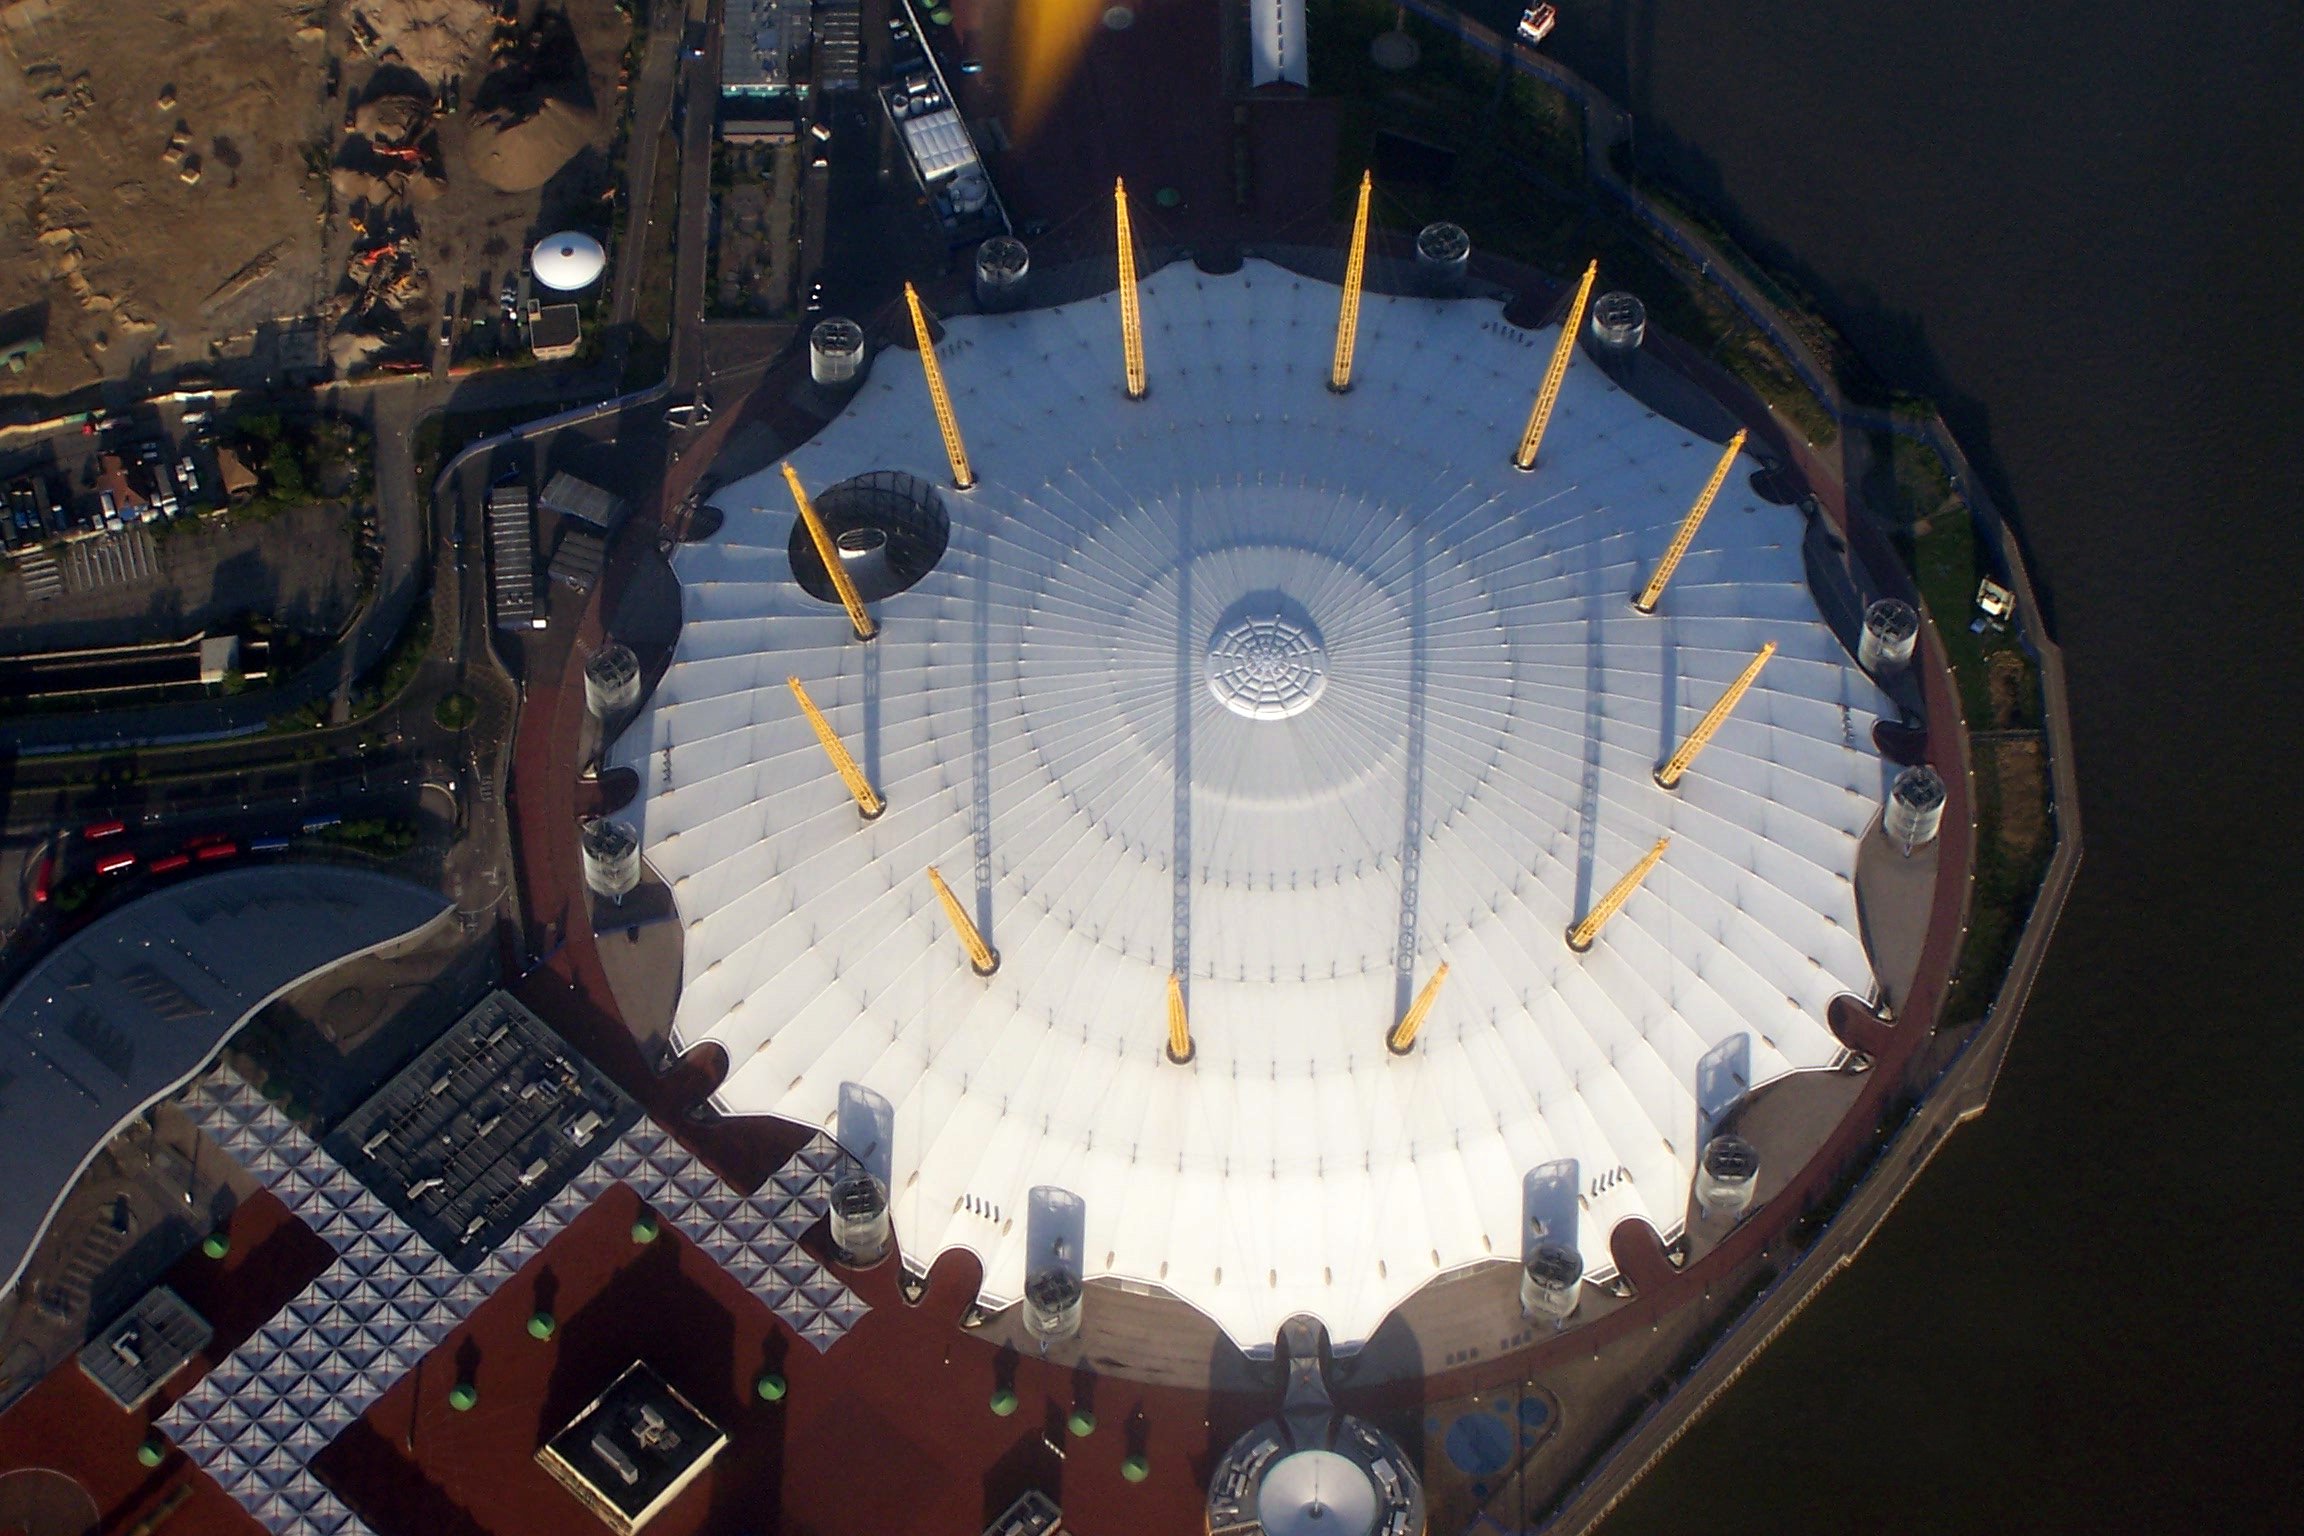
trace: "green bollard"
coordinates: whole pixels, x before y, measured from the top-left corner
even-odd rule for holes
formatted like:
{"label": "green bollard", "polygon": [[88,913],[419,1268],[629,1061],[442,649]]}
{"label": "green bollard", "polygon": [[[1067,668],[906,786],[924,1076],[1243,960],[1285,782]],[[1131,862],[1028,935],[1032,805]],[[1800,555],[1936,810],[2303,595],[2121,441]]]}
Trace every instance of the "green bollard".
{"label": "green bollard", "polygon": [[1083,1438],[1093,1434],[1097,1424],[1095,1416],[1089,1409],[1082,1407],[1073,1410],[1068,1419],[1068,1428],[1073,1436]]}
{"label": "green bollard", "polygon": [[1149,1462],[1143,1454],[1130,1454],[1122,1461],[1121,1472],[1124,1479],[1132,1483],[1140,1483],[1147,1478],[1149,1471]]}
{"label": "green bollard", "polygon": [[1000,1387],[992,1394],[989,1405],[992,1412],[997,1416],[1005,1418],[1014,1414],[1019,1406],[1019,1396],[1010,1388]]}
{"label": "green bollard", "polygon": [[779,1373],[771,1371],[763,1374],[756,1380],[756,1393],[760,1399],[770,1402],[778,1402],[786,1397],[788,1390],[787,1380]]}
{"label": "green bollard", "polygon": [[476,1387],[468,1383],[459,1383],[452,1387],[448,1395],[448,1400],[451,1408],[459,1412],[470,1411],[478,1402],[478,1393]]}
{"label": "green bollard", "polygon": [[527,1323],[527,1330],[531,1337],[541,1341],[551,1339],[556,1331],[556,1321],[550,1313],[543,1311],[537,1311],[531,1315]]}

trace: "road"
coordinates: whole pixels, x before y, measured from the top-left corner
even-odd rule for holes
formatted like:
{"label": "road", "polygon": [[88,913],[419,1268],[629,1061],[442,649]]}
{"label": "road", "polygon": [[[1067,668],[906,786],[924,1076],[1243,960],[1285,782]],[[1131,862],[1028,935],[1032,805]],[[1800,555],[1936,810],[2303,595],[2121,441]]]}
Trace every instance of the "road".
{"label": "road", "polygon": [[659,167],[659,148],[684,60],[679,55],[686,14],[685,0],[656,0],[649,14],[649,35],[639,77],[634,86],[626,181],[626,232],[611,281],[611,333],[621,347],[635,316],[646,241],[646,226]]}

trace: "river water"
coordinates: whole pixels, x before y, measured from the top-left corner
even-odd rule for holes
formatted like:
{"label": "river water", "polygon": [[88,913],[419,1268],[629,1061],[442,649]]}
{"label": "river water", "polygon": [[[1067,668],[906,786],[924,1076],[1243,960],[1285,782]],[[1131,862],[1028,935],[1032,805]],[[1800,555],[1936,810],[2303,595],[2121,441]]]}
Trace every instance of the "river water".
{"label": "river water", "polygon": [[[1617,1512],[1611,1533],[2294,1530],[2304,1527],[2298,1253],[2304,1009],[2297,1001],[2299,838],[2304,472],[2304,11],[2291,0],[2228,0],[2210,7],[2058,0],[1565,0],[1552,51],[1633,108],[1641,162],[1709,201],[1754,249],[1801,277],[1884,378],[1932,394],[2024,536],[2068,659],[2088,848],[2081,878],[1988,1114],[1957,1134],[1853,1269],[1834,1282]],[[1479,4],[1473,14],[1508,29],[1518,5]]]}

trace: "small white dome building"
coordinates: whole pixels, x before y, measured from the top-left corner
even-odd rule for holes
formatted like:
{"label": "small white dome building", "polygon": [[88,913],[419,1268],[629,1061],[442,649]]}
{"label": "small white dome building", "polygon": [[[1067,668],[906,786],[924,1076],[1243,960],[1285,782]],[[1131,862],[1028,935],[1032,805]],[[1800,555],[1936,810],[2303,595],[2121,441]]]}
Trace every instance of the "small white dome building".
{"label": "small white dome building", "polygon": [[534,248],[531,258],[532,271],[537,282],[547,288],[562,292],[580,291],[598,281],[605,270],[606,253],[599,241],[582,232],[568,231],[549,235]]}

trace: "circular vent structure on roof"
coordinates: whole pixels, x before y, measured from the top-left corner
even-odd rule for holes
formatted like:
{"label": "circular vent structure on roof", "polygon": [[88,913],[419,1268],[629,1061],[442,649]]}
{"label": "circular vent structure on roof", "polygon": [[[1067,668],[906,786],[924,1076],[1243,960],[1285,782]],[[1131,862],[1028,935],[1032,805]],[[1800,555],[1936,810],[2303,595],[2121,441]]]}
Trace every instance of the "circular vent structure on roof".
{"label": "circular vent structure on roof", "polygon": [[[909,590],[939,565],[949,545],[952,521],[935,486],[903,471],[873,471],[830,486],[812,500],[862,600],[873,603]],[[805,526],[795,520],[786,546],[792,572],[801,587],[818,602],[836,605],[841,601]]]}

